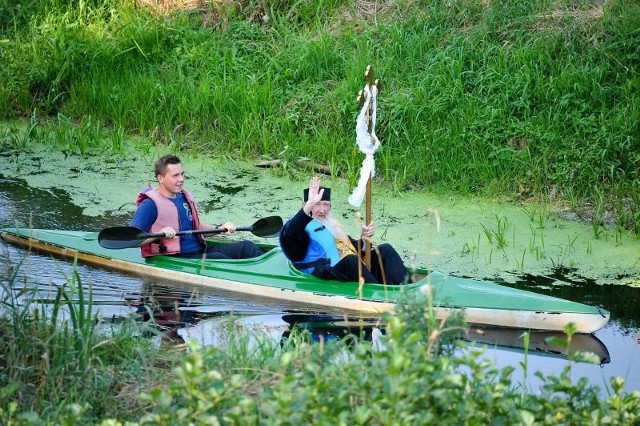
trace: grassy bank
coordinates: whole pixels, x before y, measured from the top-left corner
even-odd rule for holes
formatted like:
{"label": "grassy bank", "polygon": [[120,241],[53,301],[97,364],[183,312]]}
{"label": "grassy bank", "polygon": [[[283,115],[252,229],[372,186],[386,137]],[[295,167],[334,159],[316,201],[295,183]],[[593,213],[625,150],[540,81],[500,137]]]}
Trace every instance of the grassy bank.
{"label": "grassy bank", "polygon": [[25,146],[31,138],[48,139],[66,149],[90,151],[94,138],[115,151],[131,136],[142,136],[147,144],[161,144],[174,151],[187,150],[238,157],[280,159],[288,172],[300,157],[328,165],[332,173],[356,182],[362,158],[354,143],[355,96],[364,84],[363,71],[370,63],[381,80],[377,133],[383,145],[377,156],[377,173],[394,191],[422,188],[565,202],[573,207],[593,205],[595,222],[602,219],[605,209],[615,210],[619,226],[640,230],[640,50],[640,5],[632,0],[495,1],[411,1],[361,2],[357,0],[162,2],[165,8],[148,7],[149,2],[128,0],[64,0],[17,3],[4,0],[0,2],[0,119],[30,120],[26,133],[9,125],[0,135],[5,146]]}
{"label": "grassy bank", "polygon": [[[306,331],[294,330],[288,338],[280,341],[266,335],[256,338],[255,330],[230,328],[225,348],[200,347],[189,341],[185,351],[159,346],[148,337],[157,334],[154,323],[127,322],[105,326],[92,309],[90,288],[83,286],[75,272],[58,288],[57,297],[45,306],[29,298],[30,283],[15,280],[20,267],[4,258],[0,285],[0,342],[5,349],[0,355],[0,423],[9,425],[60,424],[142,425],[217,424],[374,424],[636,424],[640,419],[640,392],[625,393],[623,379],[613,378],[608,389],[600,390],[589,385],[586,379],[572,380],[572,367],[576,360],[598,362],[599,357],[574,352],[560,376],[536,374],[542,383],[540,389],[529,389],[525,338],[522,376],[512,367],[498,369],[483,353],[483,349],[470,347],[458,338],[466,330],[462,318],[452,316],[445,322],[436,320],[428,303],[424,306],[399,307],[398,316],[387,318],[386,332],[374,345],[357,337],[358,331],[342,340],[314,341]],[[570,347],[571,330],[567,330],[566,348]]]}

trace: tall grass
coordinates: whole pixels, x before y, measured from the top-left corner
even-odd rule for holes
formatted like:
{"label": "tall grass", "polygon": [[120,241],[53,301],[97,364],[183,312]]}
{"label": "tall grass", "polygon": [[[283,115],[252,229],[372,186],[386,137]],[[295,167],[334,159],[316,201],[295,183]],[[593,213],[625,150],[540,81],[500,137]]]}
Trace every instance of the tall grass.
{"label": "tall grass", "polygon": [[[364,66],[372,64],[384,87],[380,94],[377,133],[383,144],[384,164],[378,175],[398,190],[426,186],[469,193],[504,193],[522,197],[565,198],[593,201],[594,190],[627,200],[640,187],[640,108],[638,50],[640,43],[640,5],[630,0],[513,1],[509,2],[399,0],[373,4],[354,1],[201,2],[202,8],[161,15],[132,1],[101,0],[85,1],[55,1],[14,6],[5,2],[6,18],[0,22],[2,68],[0,72],[0,114],[3,119],[26,117],[35,113],[43,119],[61,114],[78,123],[88,115],[112,130],[142,135],[178,150],[196,149],[214,154],[230,152],[239,157],[268,156],[293,165],[300,156],[330,165],[332,172],[355,182],[361,160],[354,143],[355,96],[362,87]],[[635,204],[618,212],[626,216],[637,211]]]}
{"label": "tall grass", "polygon": [[67,417],[80,410],[84,416],[126,415],[140,409],[140,405],[128,398],[138,387],[162,374],[163,369],[149,370],[149,363],[153,364],[156,351],[152,349],[150,342],[140,341],[137,335],[146,326],[138,326],[131,320],[123,327],[115,327],[108,333],[98,332],[99,319],[94,309],[91,288],[84,288],[76,271],[66,277],[66,283],[55,289],[55,295],[51,303],[39,303],[38,291],[27,282],[19,282],[18,277],[22,262],[15,264],[2,257],[3,272],[0,278],[0,345],[3,349],[0,355],[0,424],[36,424],[40,421]]}

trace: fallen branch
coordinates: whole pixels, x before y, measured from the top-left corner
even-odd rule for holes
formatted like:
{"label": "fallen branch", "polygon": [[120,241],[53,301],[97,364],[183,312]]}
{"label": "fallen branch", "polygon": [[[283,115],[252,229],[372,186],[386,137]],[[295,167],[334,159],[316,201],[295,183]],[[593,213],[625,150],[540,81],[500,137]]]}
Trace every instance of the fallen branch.
{"label": "fallen branch", "polygon": [[[308,159],[300,159],[296,161],[296,164],[303,166],[312,168],[315,172],[323,174],[329,176],[331,175],[331,170],[329,166],[324,165],[315,163],[311,163]],[[267,168],[278,167],[282,165],[282,160],[276,159],[274,160],[268,160],[262,161],[256,164],[256,167]]]}

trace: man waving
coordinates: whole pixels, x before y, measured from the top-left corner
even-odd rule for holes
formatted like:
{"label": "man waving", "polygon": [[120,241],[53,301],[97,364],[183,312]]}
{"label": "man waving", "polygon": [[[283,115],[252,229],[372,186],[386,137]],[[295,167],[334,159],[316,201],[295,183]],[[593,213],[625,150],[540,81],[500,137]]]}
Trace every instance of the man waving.
{"label": "man waving", "polygon": [[371,254],[371,269],[367,268],[362,262],[364,244],[362,239],[373,237],[375,231],[374,222],[364,225],[360,239],[356,241],[348,235],[342,226],[331,214],[331,193],[330,188],[321,187],[319,177],[312,177],[308,189],[303,190],[303,207],[283,226],[280,236],[280,244],[285,254],[297,269],[303,272],[310,273],[322,279],[332,279],[342,281],[359,281],[360,273],[366,283],[402,284],[408,280],[408,272],[396,250],[389,244],[379,244]]}

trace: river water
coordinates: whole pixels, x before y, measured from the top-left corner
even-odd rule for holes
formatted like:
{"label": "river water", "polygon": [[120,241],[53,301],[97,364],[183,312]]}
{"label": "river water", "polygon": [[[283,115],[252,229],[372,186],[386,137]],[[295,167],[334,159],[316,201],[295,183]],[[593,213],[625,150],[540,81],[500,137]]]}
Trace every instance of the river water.
{"label": "river water", "polygon": [[[492,281],[602,307],[612,312],[609,325],[583,341],[585,347],[596,348],[603,362],[599,365],[577,363],[572,366],[572,378],[586,377],[606,392],[610,376],[624,377],[627,390],[640,390],[640,241],[628,233],[567,219],[567,211],[551,205],[520,205],[493,200],[465,199],[453,196],[422,193],[391,195],[381,188],[374,190],[374,217],[377,227],[376,240],[390,242],[412,263],[451,274]],[[77,156],[35,145],[26,150],[5,152],[0,157],[0,227],[27,226],[38,228],[96,231],[108,226],[126,225],[133,211],[135,194],[152,178],[153,159],[164,153],[157,150],[128,156],[114,155]],[[208,345],[224,339],[224,320],[230,314],[242,316],[242,322],[268,330],[278,336],[288,331],[291,318],[305,319],[318,313],[307,307],[249,298],[111,272],[79,264],[77,270],[83,285],[92,287],[94,305],[104,319],[153,314],[157,322],[165,327],[165,337],[180,341],[193,337]],[[311,173],[260,169],[248,164],[234,164],[185,156],[183,160],[188,176],[187,186],[199,201],[205,223],[219,223],[228,219],[240,226],[254,222],[256,218],[278,213],[285,218],[300,206],[300,193]],[[56,287],[74,272],[72,264],[0,243],[0,259],[6,267],[20,263],[19,278],[12,284],[17,290],[26,282],[44,304],[53,299]],[[536,387],[535,371],[558,374],[570,361],[543,342],[545,336],[532,336],[532,349],[527,358],[529,373],[521,381],[526,386]],[[519,368],[524,356],[516,335],[491,339],[496,330],[481,330],[472,339],[489,342],[487,354],[498,366],[511,365]],[[349,194],[345,181],[327,179],[323,183],[332,188],[334,210],[352,230],[357,228],[357,215],[343,202]],[[344,327],[334,318],[335,329],[317,331],[326,337],[339,334]]]}

